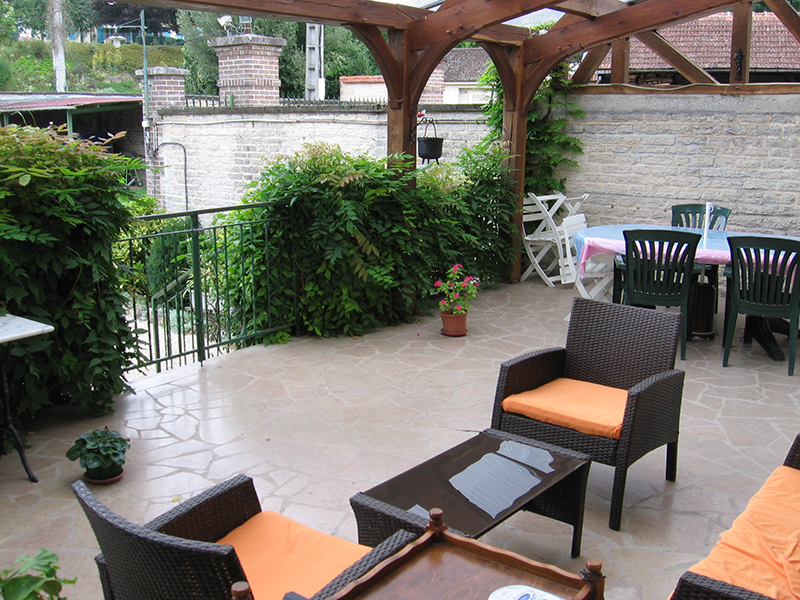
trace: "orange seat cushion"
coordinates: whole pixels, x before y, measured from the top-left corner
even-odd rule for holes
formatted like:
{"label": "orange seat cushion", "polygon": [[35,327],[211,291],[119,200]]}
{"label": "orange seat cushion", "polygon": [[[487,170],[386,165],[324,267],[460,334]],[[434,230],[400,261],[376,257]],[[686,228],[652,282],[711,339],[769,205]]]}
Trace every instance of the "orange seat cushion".
{"label": "orange seat cushion", "polygon": [[217,542],[233,546],[248,580],[255,600],[282,600],[287,592],[293,591],[310,598],[334,579],[342,572],[369,552],[371,548],[337,538],[310,528],[272,511],[265,511],[256,515]]}
{"label": "orange seat cushion", "polygon": [[628,396],[628,391],[588,382],[566,378],[559,378],[538,388],[509,396],[503,400],[502,407],[506,412],[515,413],[540,421],[572,429],[588,434],[619,439]]}
{"label": "orange seat cushion", "polygon": [[781,465],[770,476],[759,492],[751,499],[743,513],[735,519],[730,529],[722,533],[709,556],[692,567],[690,571],[780,600],[797,600],[800,596],[800,470]]}

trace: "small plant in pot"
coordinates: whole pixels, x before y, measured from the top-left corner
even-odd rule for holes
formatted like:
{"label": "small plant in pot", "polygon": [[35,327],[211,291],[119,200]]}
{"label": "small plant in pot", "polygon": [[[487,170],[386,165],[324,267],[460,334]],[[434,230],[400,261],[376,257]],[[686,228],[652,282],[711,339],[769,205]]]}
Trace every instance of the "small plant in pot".
{"label": "small plant in pot", "polygon": [[126,452],[130,447],[128,440],[124,439],[117,431],[110,430],[107,426],[103,429],[96,429],[88,433],[79,435],[71,448],[67,451],[66,455],[69,460],[80,459],[80,464],[85,470],[84,479],[91,483],[108,483],[118,480],[122,475]]}
{"label": "small plant in pot", "polygon": [[442,334],[451,337],[460,337],[466,335],[466,317],[470,306],[470,302],[478,293],[480,285],[476,278],[464,275],[464,267],[460,264],[455,264],[449,269],[445,280],[437,280],[434,284],[434,291],[443,295],[439,302],[440,315],[442,319]]}

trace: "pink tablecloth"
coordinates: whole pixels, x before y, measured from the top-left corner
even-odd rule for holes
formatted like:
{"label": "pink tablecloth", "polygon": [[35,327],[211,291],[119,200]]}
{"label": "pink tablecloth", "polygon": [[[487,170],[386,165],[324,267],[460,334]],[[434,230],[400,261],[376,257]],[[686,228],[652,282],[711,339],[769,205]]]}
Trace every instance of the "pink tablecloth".
{"label": "pink tablecloth", "polygon": [[[574,241],[579,257],[579,273],[582,277],[585,273],[585,263],[591,257],[598,254],[625,254],[624,230],[637,229],[656,229],[690,231],[702,234],[703,230],[639,224],[625,224],[591,227],[578,232],[575,236]],[[696,251],[696,263],[724,265],[730,263],[730,250],[727,242],[728,232],[711,230],[700,242]]]}

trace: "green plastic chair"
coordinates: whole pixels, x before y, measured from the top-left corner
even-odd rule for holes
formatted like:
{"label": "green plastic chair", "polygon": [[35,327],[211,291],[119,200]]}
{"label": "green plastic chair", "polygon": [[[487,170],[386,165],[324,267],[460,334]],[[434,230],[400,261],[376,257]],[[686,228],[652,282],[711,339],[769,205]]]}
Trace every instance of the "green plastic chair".
{"label": "green plastic chair", "polygon": [[[673,205],[672,210],[672,217],[671,226],[676,227],[683,227],[699,229],[703,229],[703,223],[705,216],[706,205],[702,203]],[[718,299],[716,295],[716,289],[718,289],[719,265],[705,265],[706,272],[703,265],[697,263],[694,268],[694,273],[699,276],[705,275],[707,282],[712,284],[715,288],[714,313],[718,311]],[[723,207],[712,205],[709,229],[723,231],[725,230],[731,210]]]}
{"label": "green plastic chair", "polygon": [[692,277],[696,249],[701,237],[698,233],[650,229],[646,230],[623,230],[626,243],[626,253],[623,304],[642,306],[680,306],[682,316],[681,325],[681,359],[685,360],[688,327],[691,322],[690,308],[691,284],[696,278]]}
{"label": "green plastic chair", "polygon": [[793,375],[795,363],[797,338],[798,324],[798,315],[800,304],[800,241],[781,238],[758,236],[734,236],[728,238],[731,254],[731,265],[726,304],[723,367],[727,365],[738,314],[770,318],[789,318],[789,355],[788,376]]}
{"label": "green plastic chair", "polygon": [[[707,205],[698,203],[696,204],[684,204],[672,206],[672,221],[671,223],[673,227],[683,227],[699,229],[703,229],[703,222]],[[714,205],[713,204],[710,216],[709,229],[722,231],[726,229],[727,220],[732,210]]]}

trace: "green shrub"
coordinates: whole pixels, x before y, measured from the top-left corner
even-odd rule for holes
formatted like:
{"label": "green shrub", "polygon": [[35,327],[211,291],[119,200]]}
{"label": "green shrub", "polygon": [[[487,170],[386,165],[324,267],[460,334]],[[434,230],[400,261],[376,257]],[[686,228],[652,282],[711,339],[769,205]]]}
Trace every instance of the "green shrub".
{"label": "green shrub", "polygon": [[[298,320],[312,333],[323,336],[339,334],[360,335],[373,328],[401,322],[409,317],[412,299],[430,295],[432,282],[456,261],[487,283],[501,279],[511,259],[510,234],[500,220],[510,223],[513,212],[513,186],[498,164],[490,174],[476,167],[481,162],[474,157],[463,160],[475,169],[440,180],[434,175],[426,176],[426,184],[415,189],[411,182],[416,173],[398,160],[388,167],[383,159],[347,156],[338,147],[321,145],[309,146],[292,158],[268,164],[261,178],[252,185],[244,203],[271,202],[269,207],[237,212],[225,218],[229,222],[245,222],[262,217],[270,218],[270,225],[259,233],[228,237],[227,250],[230,265],[256,265],[230,277],[239,286],[230,292],[231,301],[243,315],[258,314],[253,327],[261,328],[273,318],[292,319],[295,299],[299,310]],[[277,286],[282,292],[270,298],[261,297],[262,290]],[[496,150],[481,164],[485,166],[503,154]],[[296,295],[290,283],[293,272],[300,279]],[[470,181],[469,175],[489,178],[481,181]]]}
{"label": "green shrub", "polygon": [[[566,95],[569,89],[576,86],[569,78],[569,62],[562,62],[554,68],[536,92],[528,112],[525,178],[525,190],[539,194],[547,194],[557,191],[565,192],[566,186],[566,177],[559,177],[558,171],[560,166],[577,166],[571,156],[583,153],[580,140],[565,133],[568,119],[582,116],[583,112],[573,103],[566,101]],[[495,67],[491,63],[479,80],[481,84],[489,86],[492,91],[492,101],[482,108],[487,116],[490,130],[489,140],[498,140],[502,138],[503,113],[503,90]]]}
{"label": "green shrub", "polygon": [[53,552],[45,549],[40,549],[34,558],[23,554],[14,562],[20,566],[15,569],[10,569],[0,572],[0,598],[7,600],[58,600],[62,598],[61,593],[64,584],[74,584],[77,579],[61,579],[56,572],[59,568],[56,563],[58,558]]}
{"label": "green shrub", "polygon": [[[148,47],[148,66],[163,66],[179,68],[183,67],[184,62],[182,46],[176,45],[169,45],[171,46]],[[142,68],[141,64],[136,68]]]}
{"label": "green shrub", "polygon": [[137,160],[105,152],[102,145],[70,139],[62,130],[12,126],[0,129],[0,240],[0,300],[11,313],[54,325],[56,331],[14,344],[8,369],[11,394],[18,399],[18,414],[33,417],[42,406],[65,401],[81,411],[99,413],[110,410],[113,397],[125,389],[122,370],[136,358],[137,343],[125,320],[124,297],[112,257],[111,245],[130,218],[121,201],[133,193],[124,181],[126,170],[143,167]]}
{"label": "green shrub", "polygon": [[143,50],[141,45],[135,44],[122,44],[116,51],[119,55],[119,63],[120,69],[128,71],[134,71],[143,67]]}

